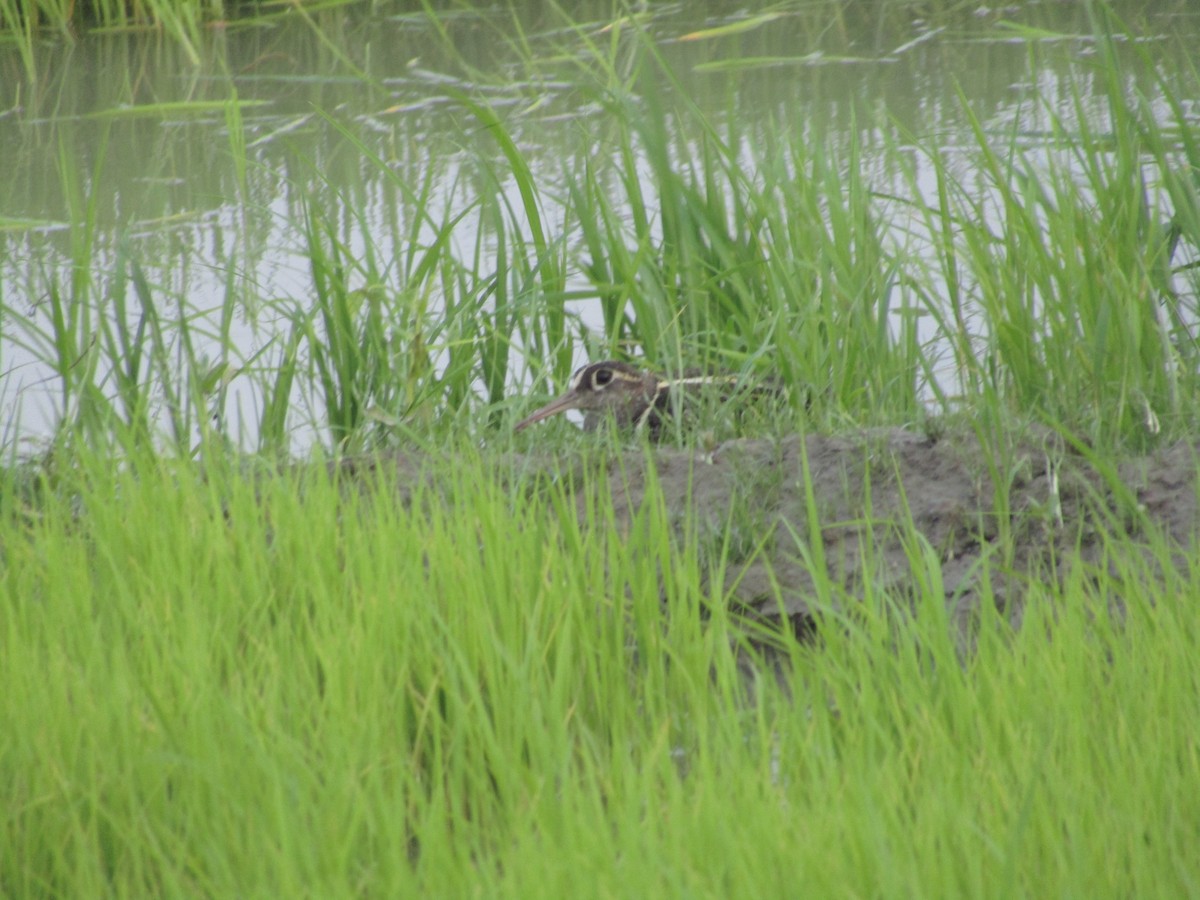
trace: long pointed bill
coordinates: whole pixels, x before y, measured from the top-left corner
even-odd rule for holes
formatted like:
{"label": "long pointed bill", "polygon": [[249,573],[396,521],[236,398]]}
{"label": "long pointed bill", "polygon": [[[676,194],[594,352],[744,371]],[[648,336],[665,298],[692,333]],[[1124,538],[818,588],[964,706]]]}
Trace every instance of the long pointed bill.
{"label": "long pointed bill", "polygon": [[519,432],[529,426],[561,412],[576,408],[579,400],[573,391],[561,396],[536,411],[515,426],[514,433]]}

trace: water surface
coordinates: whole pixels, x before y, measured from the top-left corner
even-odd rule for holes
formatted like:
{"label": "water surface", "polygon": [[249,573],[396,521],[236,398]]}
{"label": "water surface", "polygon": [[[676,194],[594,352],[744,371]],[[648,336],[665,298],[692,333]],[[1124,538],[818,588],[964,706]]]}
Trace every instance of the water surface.
{"label": "water surface", "polygon": [[[306,209],[319,208],[350,255],[378,259],[390,288],[400,288],[406,255],[433,234],[419,207],[440,221],[462,216],[452,235],[453,253],[485,272],[490,225],[476,204],[480,192],[497,189],[521,209],[514,183],[486,184],[505,165],[501,148],[461,99],[469,96],[496,111],[534,172],[549,229],[570,239],[575,227],[560,188],[567,174],[616,154],[610,108],[603,102],[619,87],[638,97],[637,74],[655,70],[633,32],[647,35],[678,83],[660,85],[667,106],[685,94],[717,129],[732,127],[751,148],[768,133],[791,132],[832,148],[861,144],[864,167],[896,246],[926,253],[910,204],[935,196],[919,153],[912,154],[920,199],[880,146],[910,139],[938,145],[966,185],[972,182],[970,116],[1006,139],[1052,155],[1051,120],[1085,114],[1096,133],[1107,129],[1103,76],[1095,72],[1096,39],[1088,3],[1048,2],[923,13],[928,4],[802,2],[757,5],[646,3],[631,20],[613,20],[609,3],[574,3],[569,24],[549,3],[471,11],[450,3],[436,21],[408,4],[370,4],[211,30],[199,64],[154,34],[89,35],[71,44],[50,38],[37,45],[33,74],[14,51],[0,49],[0,155],[10,171],[0,184],[0,301],[8,311],[0,331],[0,418],[6,441],[48,434],[60,413],[54,377],[27,325],[45,326],[49,287],[91,279],[94,296],[103,297],[119,251],[139,261],[158,297],[173,298],[195,326],[202,355],[223,357],[216,312],[233,296],[237,312],[230,334],[238,360],[268,364],[281,337],[280,299],[303,306],[313,291],[305,234]],[[1165,82],[1195,107],[1188,80],[1200,18],[1185,2],[1115,4],[1136,39],[1119,44],[1128,89],[1154,98]],[[579,270],[568,273],[580,329],[598,323],[593,289]],[[298,389],[296,448],[322,437],[306,425],[302,407],[319,402]],[[235,404],[252,411],[262,399],[234,379]],[[686,161],[695,134],[675,133],[678,155]]]}

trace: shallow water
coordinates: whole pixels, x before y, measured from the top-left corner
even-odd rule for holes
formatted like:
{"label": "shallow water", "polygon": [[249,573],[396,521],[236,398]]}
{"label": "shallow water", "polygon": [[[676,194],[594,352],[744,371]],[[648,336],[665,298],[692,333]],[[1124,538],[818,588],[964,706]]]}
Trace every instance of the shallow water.
{"label": "shallow water", "polygon": [[[302,307],[314,284],[303,232],[306,206],[321,207],[352,257],[373,253],[392,277],[402,279],[401,258],[433,233],[414,213],[413,192],[430,191],[423,202],[436,222],[463,215],[452,235],[453,252],[465,261],[491,244],[474,199],[487,172],[481,158],[502,169],[501,150],[458,97],[482,96],[499,115],[534,172],[550,232],[570,234],[573,226],[558,189],[566,167],[613,152],[596,59],[612,59],[614,79],[625,80],[644,57],[624,47],[632,24],[608,19],[609,3],[579,3],[570,10],[580,27],[570,29],[549,6],[447,12],[435,26],[424,14],[377,4],[210,31],[198,65],[156,34],[91,35],[71,44],[50,38],[37,46],[34,74],[13,50],[0,48],[0,155],[10,171],[0,186],[0,421],[4,444],[49,433],[58,415],[57,385],[41,344],[16,319],[45,328],[48,286],[90,277],[100,297],[122,247],[140,263],[156,295],[177,300],[195,326],[199,356],[222,357],[217,311],[232,294],[237,314],[228,326],[240,360],[269,360],[280,339],[280,297]],[[736,114],[738,131],[750,142],[770,128],[800,132],[834,148],[861,141],[864,165],[895,243],[923,253],[919,222],[908,212],[911,191],[901,174],[870,153],[883,129],[937,141],[953,168],[958,147],[972,147],[967,110],[987,129],[1052,155],[1048,111],[1068,117],[1076,95],[1096,132],[1105,132],[1106,105],[1091,66],[1096,47],[1086,4],[1050,2],[946,12],[938,20],[919,17],[926,5],[804,2],[768,5],[762,14],[733,3],[648,4],[637,18],[685,92],[718,129]],[[1127,3],[1114,6],[1138,40],[1120,46],[1129,88],[1153,97],[1192,65],[1200,18],[1185,2]],[[571,306],[583,326],[599,322],[588,280],[574,270],[567,286],[582,298]],[[262,399],[234,380],[234,405],[254,410]],[[934,186],[914,153],[917,187],[931,200]],[[300,420],[294,436],[298,450],[319,436]],[[962,154],[958,175],[970,183],[969,155]],[[515,183],[498,187],[520,209]],[[686,157],[689,135],[674,136]]]}

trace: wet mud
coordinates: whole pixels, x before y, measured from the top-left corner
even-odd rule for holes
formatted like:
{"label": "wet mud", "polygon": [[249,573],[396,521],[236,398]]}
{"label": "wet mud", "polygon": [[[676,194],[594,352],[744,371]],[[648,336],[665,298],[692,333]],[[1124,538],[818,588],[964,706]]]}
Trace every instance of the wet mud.
{"label": "wet mud", "polygon": [[787,622],[798,635],[812,634],[823,613],[839,613],[867,594],[914,599],[940,589],[960,639],[966,640],[982,603],[988,603],[1017,627],[1031,585],[1047,580],[1094,575],[1107,565],[1106,547],[1132,548],[1144,557],[1149,578],[1167,565],[1186,566],[1199,523],[1196,487],[1198,446],[1184,442],[1120,463],[1103,463],[1048,432],[985,445],[973,434],[933,437],[896,428],[847,435],[728,441],[711,452],[631,449],[617,455],[608,466],[608,486],[618,527],[629,524],[645,500],[648,480],[657,482],[681,537],[725,548],[732,562],[726,569],[724,591],[733,607],[751,618]]}
{"label": "wet mud", "polygon": [[[611,502],[616,537],[631,528],[648,497],[664,503],[679,542],[699,541],[701,564],[718,552],[726,562],[720,594],[737,616],[804,638],[816,634],[827,616],[853,615],[854,605],[867,595],[916,602],[939,590],[963,649],[985,603],[1017,627],[1032,587],[1069,578],[1095,579],[1113,565],[1110,553],[1136,553],[1146,578],[1162,577],[1166,567],[1187,568],[1200,525],[1196,480],[1200,443],[1183,441],[1122,462],[1069,445],[1049,430],[981,441],[972,431],[936,436],[898,429],[880,429],[845,435],[732,440],[706,451],[629,446],[602,457],[607,478],[595,478],[589,464],[530,456],[510,461],[525,476],[575,479],[578,516],[586,525],[588,503]],[[421,479],[422,465],[411,457],[395,459],[402,487]],[[1109,609],[1120,616],[1127,597],[1108,597]],[[1145,586],[1107,579],[1134,592]],[[608,498],[588,496],[602,484]],[[362,462],[341,465],[357,471]]]}

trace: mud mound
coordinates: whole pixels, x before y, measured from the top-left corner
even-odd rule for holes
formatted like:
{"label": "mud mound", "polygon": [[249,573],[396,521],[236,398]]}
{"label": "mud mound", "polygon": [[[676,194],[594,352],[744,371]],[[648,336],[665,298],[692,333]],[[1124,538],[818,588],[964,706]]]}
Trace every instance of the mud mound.
{"label": "mud mound", "polygon": [[[912,561],[936,558],[943,592],[962,636],[985,596],[1016,626],[1030,580],[1061,579],[1071,564],[1101,564],[1104,537],[1115,533],[1140,539],[1157,530],[1182,551],[1197,535],[1197,446],[1183,443],[1102,471],[1047,431],[1004,446],[984,446],[971,434],[937,439],[893,428],[839,437],[795,436],[776,441],[744,440],[726,443],[710,454],[675,450],[625,451],[608,465],[617,523],[628,523],[643,501],[650,464],[680,528],[694,528],[698,539],[746,550],[727,570],[725,591],[751,617],[788,620],[801,631],[811,626],[817,589],[813,573],[833,583],[834,606],[862,595],[868,587],[902,597],[930,590],[929,565],[914,573]],[[979,585],[984,557],[988,557],[988,585]]]}
{"label": "mud mound", "polygon": [[[871,591],[915,599],[941,589],[961,641],[967,641],[981,603],[989,602],[1015,626],[1020,624],[1029,586],[1080,575],[1094,577],[1105,564],[1106,545],[1143,555],[1151,578],[1165,565],[1183,568],[1200,530],[1196,479],[1200,445],[1185,441],[1121,463],[1094,462],[1049,431],[998,437],[985,445],[971,432],[934,437],[898,429],[881,429],[848,435],[729,441],[711,452],[637,447],[614,452],[606,462],[608,479],[595,479],[578,472],[577,512],[584,522],[590,490],[606,482],[618,531],[627,528],[644,502],[649,481],[656,481],[680,540],[699,540],[701,552],[726,554],[724,593],[739,613],[752,621],[789,623],[797,635],[810,633],[822,611],[838,613]],[[387,460],[347,460],[333,466],[354,480],[379,466],[396,467],[402,492],[433,476],[417,457],[401,456]],[[511,470],[562,477],[563,461],[534,455],[513,458]],[[1154,538],[1165,537],[1168,554],[1154,551]]]}

